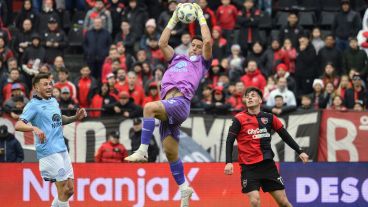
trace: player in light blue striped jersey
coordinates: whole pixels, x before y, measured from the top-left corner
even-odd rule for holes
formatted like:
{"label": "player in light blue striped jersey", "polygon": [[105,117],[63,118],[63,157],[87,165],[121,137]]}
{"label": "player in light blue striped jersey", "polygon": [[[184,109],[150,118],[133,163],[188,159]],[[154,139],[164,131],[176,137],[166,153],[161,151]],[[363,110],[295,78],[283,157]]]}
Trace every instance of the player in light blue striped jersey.
{"label": "player in light blue striped jersey", "polygon": [[85,109],[78,109],[75,116],[68,117],[61,114],[57,100],[52,95],[53,85],[49,74],[43,74],[41,73],[34,77],[33,82],[33,87],[36,93],[31,100],[25,107],[19,121],[18,120],[15,127],[17,131],[28,132],[34,132],[36,139],[36,147],[37,159],[39,159],[39,168],[43,179],[47,181],[55,182],[58,194],[53,201],[51,207],[69,207],[68,199],[73,195],[74,188],[73,183],[74,176],[71,161],[64,141],[62,125],[68,124],[78,120],[81,120],[87,116]]}

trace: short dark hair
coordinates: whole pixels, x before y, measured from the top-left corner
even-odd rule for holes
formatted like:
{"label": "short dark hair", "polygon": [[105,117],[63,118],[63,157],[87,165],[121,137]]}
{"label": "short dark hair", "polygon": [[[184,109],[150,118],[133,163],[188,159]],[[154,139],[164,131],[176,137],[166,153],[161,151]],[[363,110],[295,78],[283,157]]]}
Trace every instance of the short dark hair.
{"label": "short dark hair", "polygon": [[50,77],[50,73],[40,73],[38,74],[34,77],[32,81],[32,85],[34,86],[38,83],[39,83],[41,79],[49,79]]}
{"label": "short dark hair", "polygon": [[274,98],[274,99],[279,98],[283,99],[283,96],[281,95],[276,95]]}
{"label": "short dark hair", "polygon": [[254,91],[255,92],[262,98],[263,98],[263,94],[261,90],[259,88],[255,87],[248,87],[245,92],[244,95],[245,96],[247,96],[249,93]]}
{"label": "short dark hair", "polygon": [[63,72],[64,73],[69,74],[69,72],[65,67],[61,67],[63,68],[59,68],[61,69],[57,72],[59,73]]}
{"label": "short dark hair", "polygon": [[194,40],[198,40],[203,42],[203,40],[202,36],[196,35],[194,37],[193,35],[192,42]]}

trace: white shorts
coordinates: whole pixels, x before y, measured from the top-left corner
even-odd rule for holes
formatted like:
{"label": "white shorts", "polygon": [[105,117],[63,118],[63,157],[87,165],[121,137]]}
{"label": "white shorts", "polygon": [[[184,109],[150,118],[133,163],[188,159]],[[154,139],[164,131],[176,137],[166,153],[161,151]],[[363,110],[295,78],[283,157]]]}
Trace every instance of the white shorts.
{"label": "white shorts", "polygon": [[46,181],[57,182],[64,181],[70,178],[74,180],[74,175],[71,160],[69,156],[67,151],[63,151],[65,152],[61,152],[49,155],[49,156],[41,158],[39,161],[39,169],[41,173],[41,177]]}

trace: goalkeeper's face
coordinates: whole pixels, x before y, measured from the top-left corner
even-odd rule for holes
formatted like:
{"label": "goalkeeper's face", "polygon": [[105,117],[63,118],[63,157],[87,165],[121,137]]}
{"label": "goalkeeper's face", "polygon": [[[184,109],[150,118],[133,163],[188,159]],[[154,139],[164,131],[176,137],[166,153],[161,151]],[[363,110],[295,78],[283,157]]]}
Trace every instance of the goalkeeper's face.
{"label": "goalkeeper's face", "polygon": [[197,55],[201,55],[202,53],[203,43],[202,41],[197,39],[193,39],[191,43],[191,45],[189,49],[189,56]]}
{"label": "goalkeeper's face", "polygon": [[44,78],[46,79],[41,79],[39,83],[36,84],[35,89],[37,92],[40,97],[41,95],[41,98],[45,98],[46,99],[51,97],[52,96],[53,84],[51,79],[48,79]]}

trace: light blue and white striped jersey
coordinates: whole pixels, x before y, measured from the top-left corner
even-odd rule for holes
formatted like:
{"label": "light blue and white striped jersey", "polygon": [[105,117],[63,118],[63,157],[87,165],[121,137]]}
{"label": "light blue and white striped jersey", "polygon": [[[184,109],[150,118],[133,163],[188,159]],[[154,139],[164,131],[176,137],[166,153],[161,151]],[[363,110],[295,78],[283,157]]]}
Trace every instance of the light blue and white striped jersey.
{"label": "light blue and white striped jersey", "polygon": [[47,156],[55,153],[62,152],[67,150],[63,136],[62,119],[61,112],[59,108],[59,104],[55,98],[46,99],[42,99],[36,96],[25,106],[22,115],[21,113],[20,119],[27,123],[28,122],[42,130],[45,134],[46,137],[45,142],[41,144],[38,136],[36,134],[36,146],[37,160]]}

